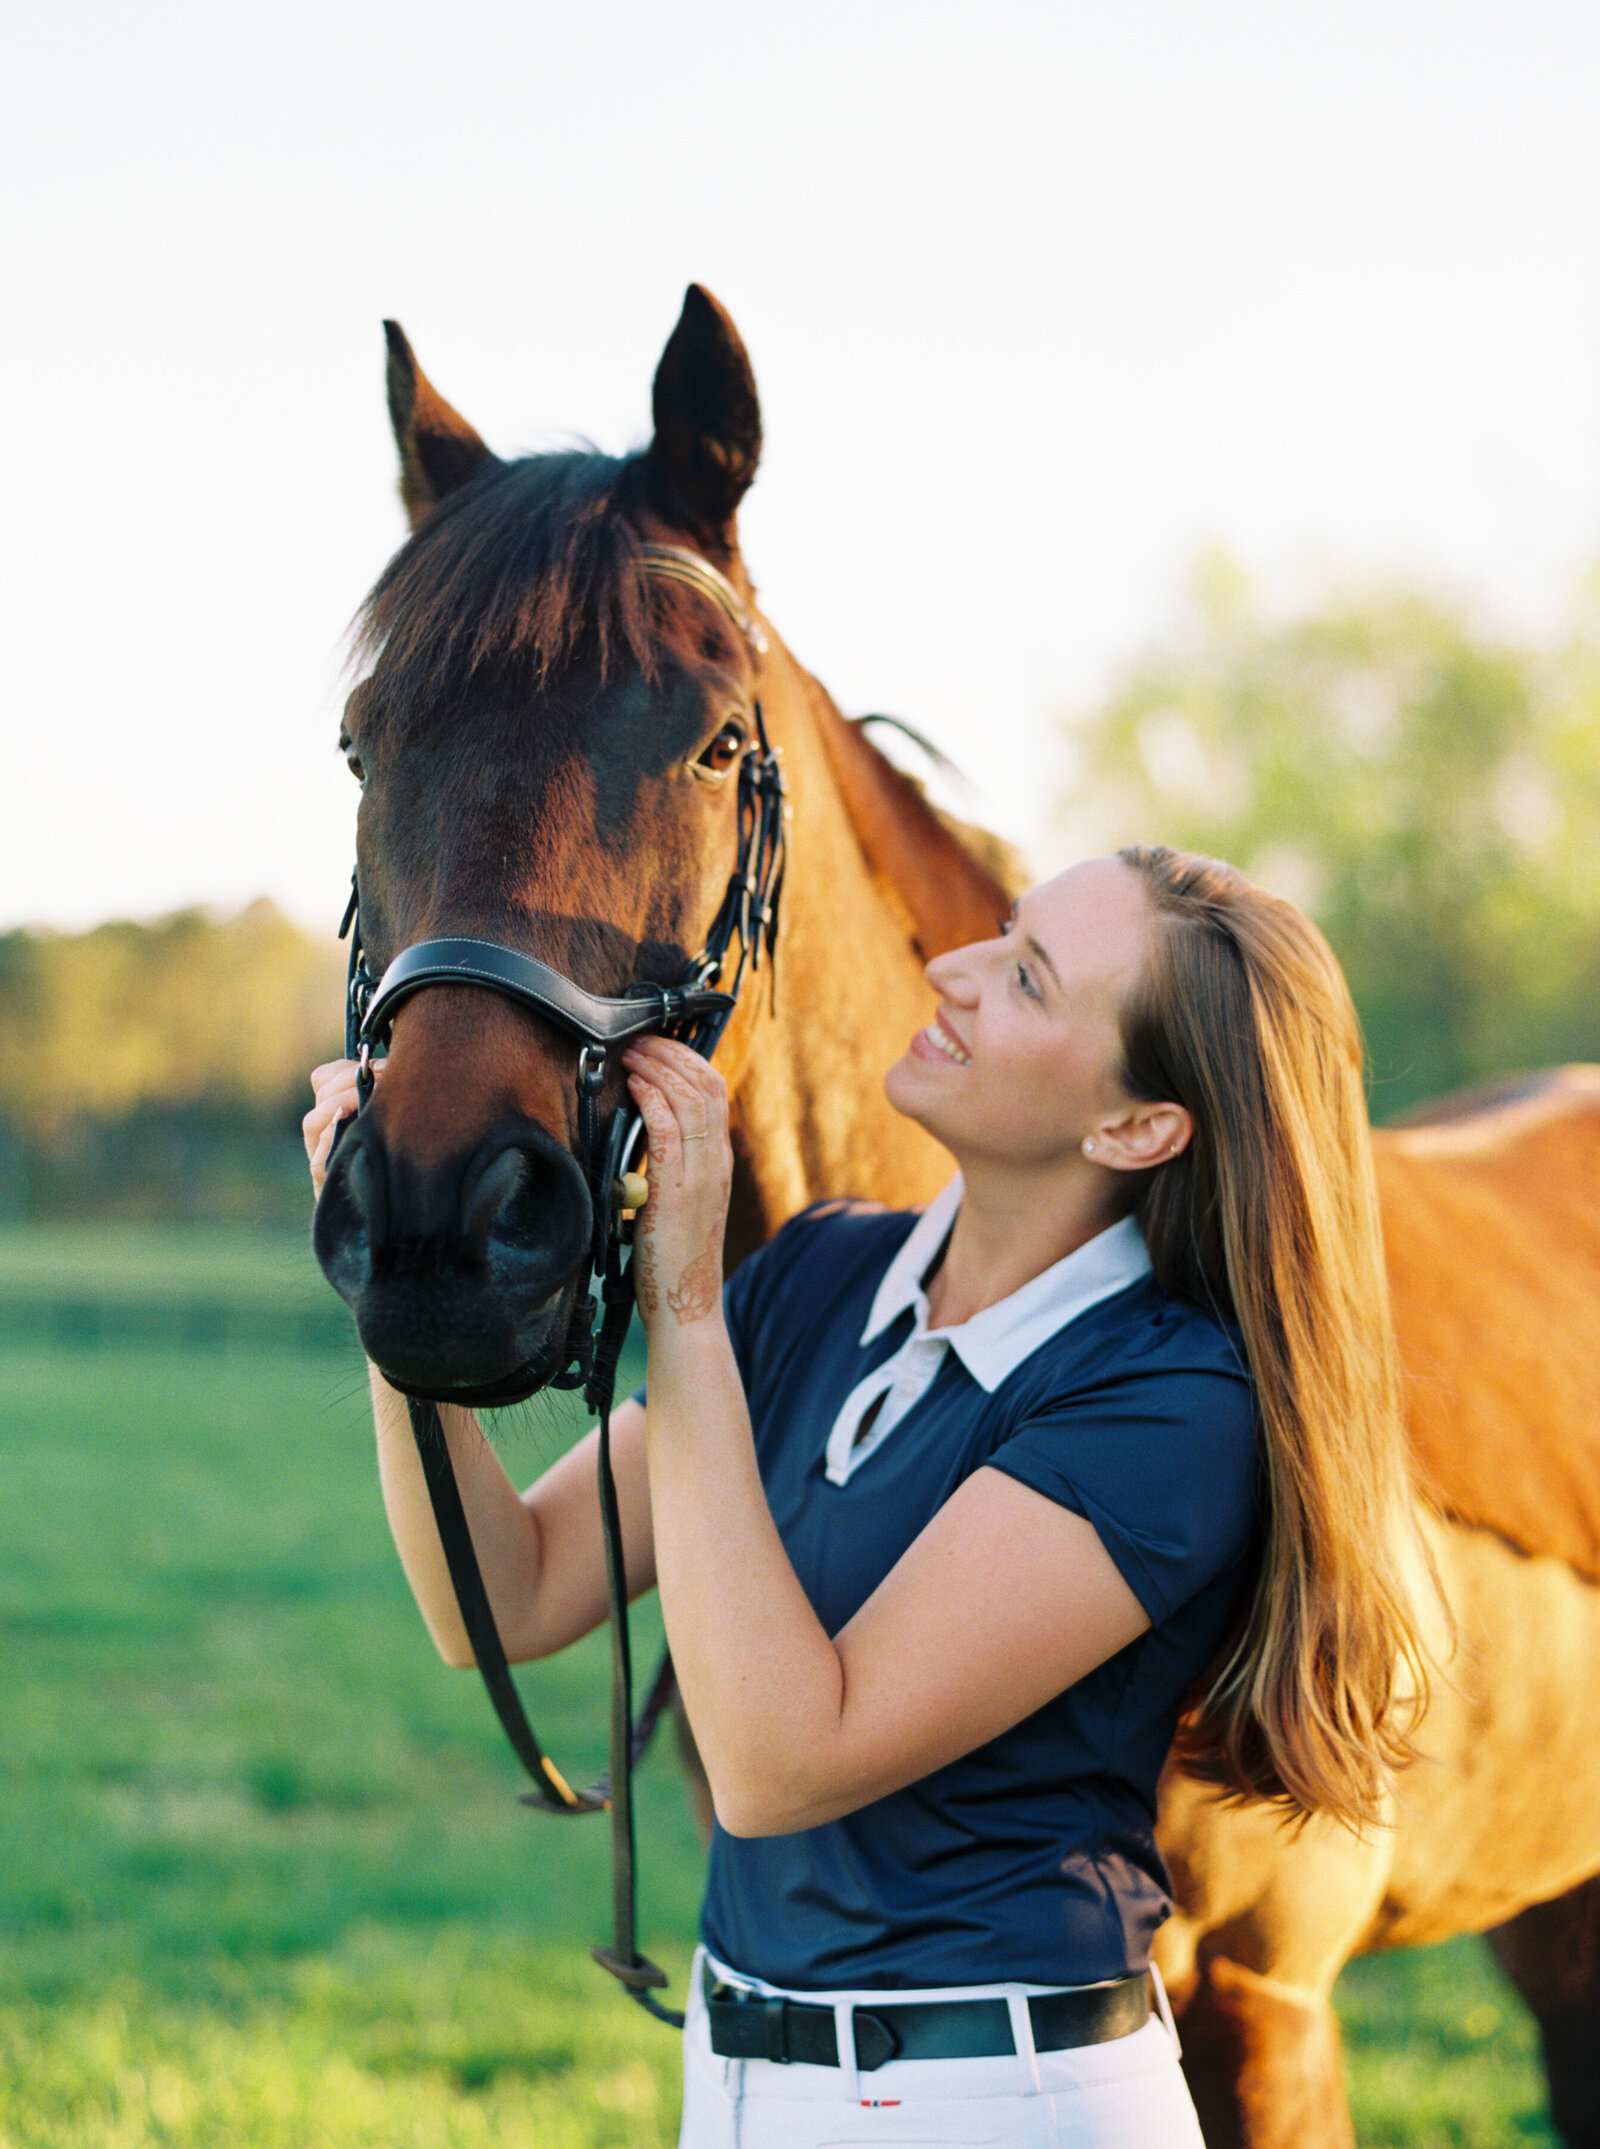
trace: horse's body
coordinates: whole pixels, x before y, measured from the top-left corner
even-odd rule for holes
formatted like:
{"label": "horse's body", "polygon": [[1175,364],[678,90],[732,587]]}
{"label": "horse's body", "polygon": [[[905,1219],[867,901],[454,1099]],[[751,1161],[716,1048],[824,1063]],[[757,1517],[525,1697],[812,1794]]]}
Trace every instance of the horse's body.
{"label": "horse's body", "polygon": [[[794,802],[776,994],[746,993],[718,1059],[730,1086],[737,1167],[729,1253],[737,1260],[806,1202],[844,1192],[915,1207],[937,1190],[949,1160],[884,1101],[877,1078],[931,1011],[923,960],[988,932],[1013,893],[837,711],[774,635],[758,662],[685,600],[647,605],[635,574],[640,540],[694,545],[748,595],[733,519],[759,453],[759,412],[743,346],[715,302],[692,290],[657,377],[652,449],[622,464],[570,456],[502,466],[433,390],[392,331],[390,388],[406,502],[418,534],[375,593],[373,677],[351,700],[349,752],[368,771],[359,849],[364,917],[378,962],[425,934],[486,932],[608,993],[636,975],[675,976],[716,908],[735,848],[718,759],[758,696]],[[1160,1823],[1181,1906],[1160,1940],[1209,2142],[1259,2149],[1331,2149],[1349,2139],[1328,1990],[1351,1953],[1496,1925],[1600,1871],[1600,1491],[1595,1326],[1600,1297],[1600,1079],[1576,1075],[1531,1099],[1452,1124],[1377,1137],[1395,1293],[1421,1473],[1451,1518],[1427,1521],[1448,1608],[1434,1623],[1443,1670],[1391,1829],[1364,1843],[1315,1823],[1294,1836],[1269,1809],[1228,1807],[1170,1771]],[[525,1010],[466,987],[434,987],[402,1008],[377,1099],[338,1154],[318,1216],[317,1248],[384,1369],[436,1395],[528,1391],[542,1376],[575,1294],[573,1045]],[[1573,2025],[1600,2019],[1594,1946],[1553,1964],[1552,1919],[1536,1913],[1510,1930],[1501,1951],[1557,2046]],[[1567,1926],[1589,1915],[1589,1896],[1570,1895]]]}
{"label": "horse's body", "polygon": [[1566,1898],[1562,1915],[1536,1914],[1494,1937],[1502,1962],[1541,2020],[1556,2112],[1573,2147],[1600,2142],[1600,1891],[1583,1884],[1600,1870],[1600,1585],[1594,1523],[1600,1470],[1600,1069],[1571,1069],[1545,1079],[1528,1098],[1374,1136],[1417,1476],[1431,1491],[1421,1516],[1445,1602],[1418,1576],[1438,1666],[1417,1762],[1402,1778],[1391,1827],[1362,1844],[1319,1822],[1288,1836],[1267,1809],[1226,1808],[1173,1768],[1162,1784],[1161,1841],[1175,1880],[1180,1909],[1158,1937],[1157,1958],[1183,2012],[1188,2066],[1211,2143],[1277,2149],[1339,2149],[1350,2142],[1329,1990],[1350,1955],[1500,1927],[1531,1905]]}

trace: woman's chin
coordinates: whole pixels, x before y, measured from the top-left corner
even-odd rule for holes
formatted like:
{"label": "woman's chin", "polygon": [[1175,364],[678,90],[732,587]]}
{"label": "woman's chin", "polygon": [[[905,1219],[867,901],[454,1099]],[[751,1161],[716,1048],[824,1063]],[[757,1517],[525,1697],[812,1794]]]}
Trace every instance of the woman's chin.
{"label": "woman's chin", "polygon": [[914,1055],[909,1050],[887,1070],[883,1080],[884,1093],[891,1106],[903,1115],[921,1121],[928,1086]]}

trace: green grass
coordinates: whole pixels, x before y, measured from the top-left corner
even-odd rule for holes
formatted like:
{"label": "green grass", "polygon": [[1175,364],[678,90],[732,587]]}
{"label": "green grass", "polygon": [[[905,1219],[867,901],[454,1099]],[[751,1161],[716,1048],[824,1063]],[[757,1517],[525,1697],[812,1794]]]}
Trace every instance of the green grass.
{"label": "green grass", "polygon": [[319,1306],[330,1295],[310,1252],[309,1230],[212,1225],[177,1228],[153,1223],[67,1223],[0,1226],[0,1300],[16,1303],[76,1294],[112,1301],[216,1294],[238,1304]]}
{"label": "green grass", "polygon": [[[493,2144],[499,2149],[651,2149],[676,2139],[676,2039],[629,2006],[586,1960],[609,1906],[605,1822],[548,1820],[518,1806],[519,1777],[476,1681],[440,1667],[404,1587],[382,1519],[359,1359],[329,1354],[0,1348],[0,1637],[7,1687],[0,1772],[0,2149],[351,2149]],[[1359,2132],[1366,2149],[1474,2149],[1547,2142],[1531,2027],[1475,1942],[1352,1965],[1339,1990]],[[299,1290],[306,1256],[270,1239],[254,1264],[240,1234],[51,1233],[52,1290]],[[663,1751],[640,1780],[644,1942],[683,1983],[701,1860],[676,1773]],[[606,1653],[600,1637],[522,1680],[538,1730],[567,1772],[582,1778],[602,1761]],[[549,1398],[503,1424],[500,1443],[515,1476],[532,1476],[575,1432],[573,1406]],[[38,1254],[38,1234],[0,1233],[0,1296]],[[641,1668],[653,1663],[654,1620],[638,1620]]]}
{"label": "green grass", "polygon": [[1462,1939],[1434,1947],[1357,1960],[1347,1968],[1335,1993],[1345,2042],[1347,2080],[1361,2149],[1518,2149],[1518,2144],[1557,2149],[1557,2138],[1549,2126],[1535,2023],[1500,1974],[1482,1941]]}

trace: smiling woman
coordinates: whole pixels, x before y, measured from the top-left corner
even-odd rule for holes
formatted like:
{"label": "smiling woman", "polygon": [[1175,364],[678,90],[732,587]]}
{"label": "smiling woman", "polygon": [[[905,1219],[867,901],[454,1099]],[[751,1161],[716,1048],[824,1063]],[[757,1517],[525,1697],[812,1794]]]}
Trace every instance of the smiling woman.
{"label": "smiling woman", "polygon": [[[628,1430],[647,1450],[651,1548],[670,1639],[719,1812],[703,1927],[706,1966],[689,2032],[685,2143],[842,2141],[836,2114],[774,2059],[832,2063],[911,2114],[943,2106],[941,2141],[1179,2144],[1200,2138],[1165,2025],[1145,2019],[1149,1938],[1170,1904],[1151,1833],[1156,1784],[1188,1689],[1202,1681],[1191,1755],[1218,1782],[1359,1824],[1383,1814],[1389,1770],[1408,1754],[1402,1674],[1422,1674],[1401,1572],[1399,1423],[1354,1021],[1334,960],[1306,920],[1223,865],[1155,850],[1086,863],[1025,897],[1000,935],[929,964],[940,1007],[886,1077],[889,1098],[947,1146],[960,1175],[920,1219],[838,1207],[800,1218],[735,1276],[724,1308],[674,1308],[669,1284],[715,1250],[726,1193],[725,1158],[687,1145],[686,1131],[724,1124],[719,1080],[670,1043],[641,1039],[627,1055],[658,1171],[640,1242],[652,1363],[648,1409]],[[775,1995],[817,2026],[774,2052],[762,2009]]]}
{"label": "smiling woman", "polygon": [[[1300,914],[1215,862],[1144,850],[1085,864],[1025,896],[1001,932],[928,965],[939,1006],[886,1076],[888,1099],[944,1146],[958,1174],[921,1216],[839,1203],[801,1214],[717,1292],[733,1163],[723,1080],[684,1045],[646,1035],[623,1055],[652,1156],[636,1258],[652,1385],[614,1420],[631,1590],[657,1585],[682,1686],[718,1814],[686,2043],[685,2143],[692,2148],[859,2140],[1177,2146],[1200,2139],[1148,1947],[1171,1902],[1153,1831],[1156,1787],[1186,1695],[1203,1682],[1193,1753],[1214,1779],[1304,1812],[1374,1819],[1407,1741],[1397,1671],[1417,1656],[1399,1570],[1399,1432],[1353,1018],[1333,958]],[[485,1452],[471,1484],[474,1534],[514,1655],[547,1654],[597,1621],[605,1595],[585,1456],[578,1450],[519,1499]],[[395,1448],[384,1485],[413,1586],[436,1635],[450,1634],[455,1609]]]}

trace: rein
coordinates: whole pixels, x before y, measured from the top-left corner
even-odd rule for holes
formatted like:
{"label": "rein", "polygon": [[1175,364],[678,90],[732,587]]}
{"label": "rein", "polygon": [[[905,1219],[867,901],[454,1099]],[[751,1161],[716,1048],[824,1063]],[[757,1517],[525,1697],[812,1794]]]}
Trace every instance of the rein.
{"label": "rein", "polygon": [[[759,972],[763,951],[775,975],[778,910],[784,870],[786,801],[782,770],[756,702],[755,731],[738,769],[738,859],[703,948],[673,985],[636,979],[619,998],[594,995],[555,969],[500,943],[465,937],[425,939],[400,952],[378,978],[366,963],[356,874],[339,936],[350,936],[345,1055],[358,1063],[358,1117],[374,1091],[373,1061],[405,1000],[434,984],[474,984],[530,1009],[577,1038],[578,1136],[595,1219],[589,1264],[600,1291],[580,1290],[570,1317],[555,1388],[583,1388],[585,1404],[599,1418],[598,1485],[607,1573],[612,1665],[608,1769],[589,1789],[577,1792],[543,1752],[515,1688],[470,1535],[436,1401],[407,1397],[410,1420],[457,1602],[490,1701],[533,1786],[522,1802],[561,1816],[608,1810],[612,1818],[613,1944],[591,1952],[649,2013],[680,2028],[684,2017],[653,1999],[667,1977],[636,1946],[636,1855],[631,1775],[672,1692],[671,1657],[664,1657],[640,1718],[633,1718],[631,1652],[621,1524],[611,1457],[610,1420],[617,1368],[633,1311],[633,1214],[646,1190],[632,1166],[643,1124],[628,1104],[603,1125],[600,1102],[610,1048],[648,1031],[674,1035],[709,1061],[736,1007],[745,977]],[[730,582],[698,554],[673,545],[645,544],[639,553],[644,573],[692,587],[719,606],[759,657],[767,639]],[[739,952],[726,990],[722,983],[736,939]]]}

